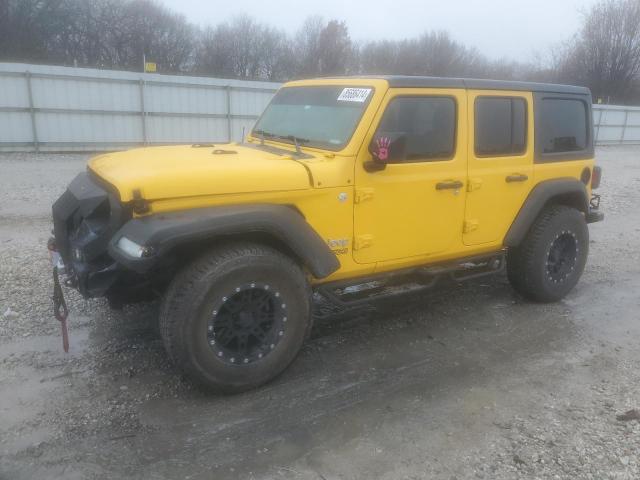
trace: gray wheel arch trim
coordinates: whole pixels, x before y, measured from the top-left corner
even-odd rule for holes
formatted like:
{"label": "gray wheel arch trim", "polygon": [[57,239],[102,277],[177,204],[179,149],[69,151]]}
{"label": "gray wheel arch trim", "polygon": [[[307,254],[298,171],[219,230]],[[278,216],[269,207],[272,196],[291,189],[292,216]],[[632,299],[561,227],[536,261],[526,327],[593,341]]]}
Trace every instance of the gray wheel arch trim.
{"label": "gray wheel arch trim", "polygon": [[[316,278],[325,278],[337,270],[340,266],[339,260],[326,243],[304,218],[298,210],[287,205],[254,204],[246,205],[211,207],[149,215],[129,220],[113,237],[109,246],[109,252],[119,263],[139,273],[145,273],[153,267],[157,261],[176,247],[192,241],[200,241],[229,235],[259,233],[271,235],[288,246]],[[117,242],[124,236],[138,244],[151,248],[151,255],[140,259],[129,256],[116,247]]]}
{"label": "gray wheel arch trim", "polygon": [[550,200],[554,198],[559,198],[561,204],[565,204],[576,208],[586,214],[589,210],[589,200],[586,188],[584,184],[575,178],[563,178],[543,181],[536,185],[532,190],[528,196],[508,231],[504,239],[503,244],[508,247],[513,247],[519,245],[525,237],[531,226],[541,212]]}

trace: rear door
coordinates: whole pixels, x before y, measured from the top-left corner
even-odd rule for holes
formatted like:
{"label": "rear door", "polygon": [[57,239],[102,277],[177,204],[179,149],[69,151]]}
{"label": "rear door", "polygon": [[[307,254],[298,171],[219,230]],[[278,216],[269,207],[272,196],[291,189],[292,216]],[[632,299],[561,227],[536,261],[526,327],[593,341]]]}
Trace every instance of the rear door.
{"label": "rear door", "polygon": [[[370,263],[408,258],[441,252],[460,242],[464,210],[466,167],[466,91],[459,89],[417,89],[404,88],[389,90],[365,139],[365,143],[360,151],[356,168],[356,193],[354,211],[354,260],[359,263]],[[371,141],[387,142],[399,137],[405,146],[403,157],[387,164],[384,170],[367,172],[362,164],[372,159],[367,147]]]}
{"label": "rear door", "polygon": [[468,148],[468,180],[463,237],[464,245],[474,245],[502,242],[503,238],[533,185],[533,146],[534,142],[533,101],[531,92],[468,90],[469,141]]}

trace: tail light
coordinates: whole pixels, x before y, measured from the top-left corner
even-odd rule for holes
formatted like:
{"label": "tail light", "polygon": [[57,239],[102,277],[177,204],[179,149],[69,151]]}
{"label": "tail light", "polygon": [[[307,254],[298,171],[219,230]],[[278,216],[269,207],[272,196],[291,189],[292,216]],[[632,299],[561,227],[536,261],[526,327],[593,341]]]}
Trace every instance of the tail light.
{"label": "tail light", "polygon": [[601,167],[597,166],[593,167],[593,171],[591,179],[591,188],[593,189],[597,189],[600,185],[601,178],[602,174]]}

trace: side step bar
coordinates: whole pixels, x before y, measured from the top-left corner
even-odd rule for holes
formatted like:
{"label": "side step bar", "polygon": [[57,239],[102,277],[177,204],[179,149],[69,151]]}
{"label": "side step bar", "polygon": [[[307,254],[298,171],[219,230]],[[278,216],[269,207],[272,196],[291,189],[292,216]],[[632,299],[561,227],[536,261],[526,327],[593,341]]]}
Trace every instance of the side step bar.
{"label": "side step bar", "polygon": [[502,272],[506,264],[506,258],[504,250],[490,255],[469,258],[447,263],[438,264],[371,276],[354,280],[332,282],[315,287],[315,291],[331,303],[339,307],[349,307],[365,304],[373,300],[400,296],[430,289],[434,287],[443,278],[448,278],[455,282],[459,282]]}

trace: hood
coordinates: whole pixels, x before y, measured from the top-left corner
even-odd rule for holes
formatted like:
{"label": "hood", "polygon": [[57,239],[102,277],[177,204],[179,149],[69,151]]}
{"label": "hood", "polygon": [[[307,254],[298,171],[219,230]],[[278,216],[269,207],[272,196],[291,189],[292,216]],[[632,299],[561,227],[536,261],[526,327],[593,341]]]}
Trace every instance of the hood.
{"label": "hood", "polygon": [[307,189],[311,187],[309,171],[284,150],[282,155],[261,149],[235,144],[221,144],[214,147],[202,147],[180,146],[143,148],[103,155],[93,158],[89,163],[89,169],[117,189],[123,202],[133,200],[133,190],[140,190],[142,199],[153,200],[206,195]]}

